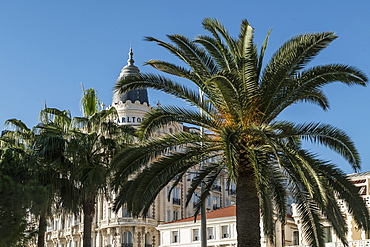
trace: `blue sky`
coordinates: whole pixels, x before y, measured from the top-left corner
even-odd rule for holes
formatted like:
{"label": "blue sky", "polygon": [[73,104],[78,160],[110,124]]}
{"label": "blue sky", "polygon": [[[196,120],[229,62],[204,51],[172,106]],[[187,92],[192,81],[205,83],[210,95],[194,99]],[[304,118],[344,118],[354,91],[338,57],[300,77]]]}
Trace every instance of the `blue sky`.
{"label": "blue sky", "polygon": [[[0,126],[6,119],[13,118],[21,119],[29,126],[37,125],[39,111],[45,106],[71,110],[73,116],[80,116],[81,82],[87,88],[94,88],[98,91],[100,99],[107,105],[111,103],[112,89],[121,69],[126,63],[130,42],[133,46],[135,63],[144,72],[156,72],[142,64],[149,59],[159,59],[176,62],[177,60],[155,44],[143,41],[144,36],[153,36],[160,39],[166,39],[166,34],[181,34],[192,38],[199,34],[207,33],[201,28],[201,20],[206,17],[214,17],[220,20],[232,34],[237,36],[241,19],[247,19],[255,29],[255,41],[261,44],[268,30],[273,29],[266,54],[266,61],[277,48],[294,35],[310,32],[333,31],[340,36],[313,61],[312,65],[318,64],[339,63],[352,65],[362,70],[370,77],[370,30],[370,2],[366,0],[347,1],[341,0],[282,1],[212,0],[189,0],[185,1],[169,0],[118,0],[100,1],[96,0],[64,1],[25,1],[16,0],[0,2]],[[370,154],[368,150],[370,133],[369,125],[370,87],[348,87],[338,83],[325,88],[331,104],[331,109],[327,112],[322,112],[318,107],[305,104],[295,105],[282,114],[281,118],[299,122],[318,121],[332,124],[346,131],[356,143],[363,161],[362,171],[370,171]],[[324,158],[332,160],[347,173],[352,172],[349,166],[342,159],[325,149],[307,146],[314,151],[322,153]],[[176,100],[153,91],[149,92],[150,104],[155,105],[158,100],[163,104],[174,104]]]}

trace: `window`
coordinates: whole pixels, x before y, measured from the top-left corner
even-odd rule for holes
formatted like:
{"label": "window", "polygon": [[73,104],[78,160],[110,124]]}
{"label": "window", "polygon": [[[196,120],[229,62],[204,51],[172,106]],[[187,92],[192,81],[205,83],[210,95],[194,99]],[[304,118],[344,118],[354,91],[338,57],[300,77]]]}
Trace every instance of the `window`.
{"label": "window", "polygon": [[199,229],[193,229],[193,241],[199,241],[200,240],[199,233]]}
{"label": "window", "polygon": [[179,189],[178,188],[174,188],[173,191],[173,198],[179,198]]}
{"label": "window", "polygon": [[167,186],[166,189],[166,193],[167,197],[170,197],[170,193],[171,191],[169,186]]}
{"label": "window", "polygon": [[145,235],[145,246],[149,246],[147,247],[151,246],[149,247],[153,246],[151,244],[150,238],[150,234],[148,231]]}
{"label": "window", "polygon": [[68,219],[68,227],[72,227],[70,226],[73,225],[73,216],[69,216]]}
{"label": "window", "polygon": [[216,180],[212,187],[212,189],[217,191],[221,192],[222,188],[221,189],[220,181],[218,180]]}
{"label": "window", "polygon": [[229,188],[229,194],[232,195],[236,195],[236,187],[234,183],[232,182],[231,181]]}
{"label": "window", "polygon": [[332,242],[332,240],[331,227],[324,227],[324,242],[327,243]]}
{"label": "window", "polygon": [[170,222],[171,220],[171,210],[167,210],[166,218],[166,222]]}
{"label": "window", "polygon": [[56,220],[54,222],[54,230],[59,230],[59,222],[60,221]]}
{"label": "window", "polygon": [[213,209],[217,209],[219,208],[218,204],[219,205],[218,201],[218,197],[213,197]]}
{"label": "window", "polygon": [[108,219],[113,218],[111,217],[112,215],[112,209],[110,208],[108,208]]}
{"label": "window", "polygon": [[173,219],[174,221],[179,219],[179,211],[173,211]]}
{"label": "window", "polygon": [[181,203],[181,199],[179,197],[179,189],[177,188],[173,188],[173,197],[172,195],[173,199],[173,204],[180,205]]}
{"label": "window", "polygon": [[208,235],[208,239],[214,239],[213,227],[208,227],[210,228],[207,228]]}
{"label": "window", "polygon": [[179,243],[179,235],[178,231],[172,231],[172,243]]}
{"label": "window", "polygon": [[293,244],[295,245],[299,245],[299,231],[294,231],[293,234]]}
{"label": "window", "polygon": [[211,197],[209,197],[211,196],[207,197],[207,206],[209,206],[210,208],[211,204]]}
{"label": "window", "polygon": [[229,238],[228,227],[229,226],[222,226],[221,228],[222,234],[222,238]]}
{"label": "window", "polygon": [[123,235],[122,243],[125,244],[132,244],[132,236],[131,232],[124,232]]}

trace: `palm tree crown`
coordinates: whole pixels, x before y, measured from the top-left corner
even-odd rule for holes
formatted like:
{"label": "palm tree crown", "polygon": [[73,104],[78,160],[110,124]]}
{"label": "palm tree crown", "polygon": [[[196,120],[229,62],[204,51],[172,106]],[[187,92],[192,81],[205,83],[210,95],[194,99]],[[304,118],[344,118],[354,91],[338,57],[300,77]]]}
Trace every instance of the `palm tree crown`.
{"label": "palm tree crown", "polygon": [[[194,41],[180,35],[168,35],[169,43],[150,37],[145,40],[155,42],[179,58],[188,67],[183,67],[163,61],[151,60],[146,63],[165,73],[187,79],[194,84],[204,93],[205,101],[198,92],[164,76],[149,74],[141,74],[128,77],[118,83],[115,89],[121,92],[142,88],[151,88],[162,91],[185,101],[196,108],[185,108],[174,106],[159,107],[148,114],[139,131],[143,141],[136,146],[125,150],[114,161],[116,169],[115,184],[121,190],[116,202],[117,208],[127,202],[128,208],[135,214],[145,213],[159,191],[175,176],[185,174],[187,170],[201,162],[206,164],[193,184],[194,188],[189,191],[189,198],[198,184],[203,180],[210,186],[221,171],[227,169],[230,180],[237,183],[237,229],[239,246],[260,246],[260,215],[262,215],[264,233],[273,241],[273,218],[275,214],[281,222],[285,222],[287,191],[288,187],[298,206],[298,210],[302,217],[305,236],[312,246],[323,246],[324,233],[319,220],[323,215],[330,221],[336,233],[345,244],[346,224],[336,202],[337,197],[345,198],[360,228],[369,229],[369,214],[355,188],[346,178],[345,174],[333,164],[302,148],[302,141],[309,141],[323,145],[343,156],[356,172],[360,167],[360,158],[353,142],[343,131],[331,125],[320,123],[297,124],[287,121],[277,121],[279,114],[290,105],[301,102],[313,103],[325,110],[329,107],[328,100],[322,90],[323,86],[333,82],[342,82],[348,85],[365,85],[368,79],[364,73],[347,65],[335,64],[307,67],[308,63],[338,37],[331,32],[305,34],[294,37],[280,47],[264,67],[263,59],[269,35],[269,32],[259,52],[253,40],[253,29],[246,20],[242,20],[239,37],[231,37],[221,23],[214,19],[205,18],[202,25],[211,35],[200,35]],[[182,132],[150,139],[155,130],[172,122],[179,122],[205,128],[207,135]]]}

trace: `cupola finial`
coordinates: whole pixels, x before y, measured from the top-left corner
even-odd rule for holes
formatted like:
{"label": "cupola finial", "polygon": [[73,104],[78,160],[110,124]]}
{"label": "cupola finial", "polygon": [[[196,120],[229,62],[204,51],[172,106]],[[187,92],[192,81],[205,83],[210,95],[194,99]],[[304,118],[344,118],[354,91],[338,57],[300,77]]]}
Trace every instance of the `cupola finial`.
{"label": "cupola finial", "polygon": [[134,64],[133,53],[132,49],[132,45],[130,43],[130,51],[128,55],[129,55],[129,59],[127,60],[128,64],[129,65],[133,65]]}

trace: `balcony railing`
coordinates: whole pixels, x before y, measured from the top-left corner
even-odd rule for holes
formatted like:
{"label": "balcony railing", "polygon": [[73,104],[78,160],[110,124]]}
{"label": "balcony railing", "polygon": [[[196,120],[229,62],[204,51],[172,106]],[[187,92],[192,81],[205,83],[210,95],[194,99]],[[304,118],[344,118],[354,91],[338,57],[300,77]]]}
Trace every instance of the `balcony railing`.
{"label": "balcony railing", "polygon": [[221,192],[221,186],[219,185],[214,185],[211,187],[213,188],[211,189],[216,191]]}
{"label": "balcony railing", "polygon": [[179,198],[173,198],[173,204],[180,205],[181,203],[181,199]]}

